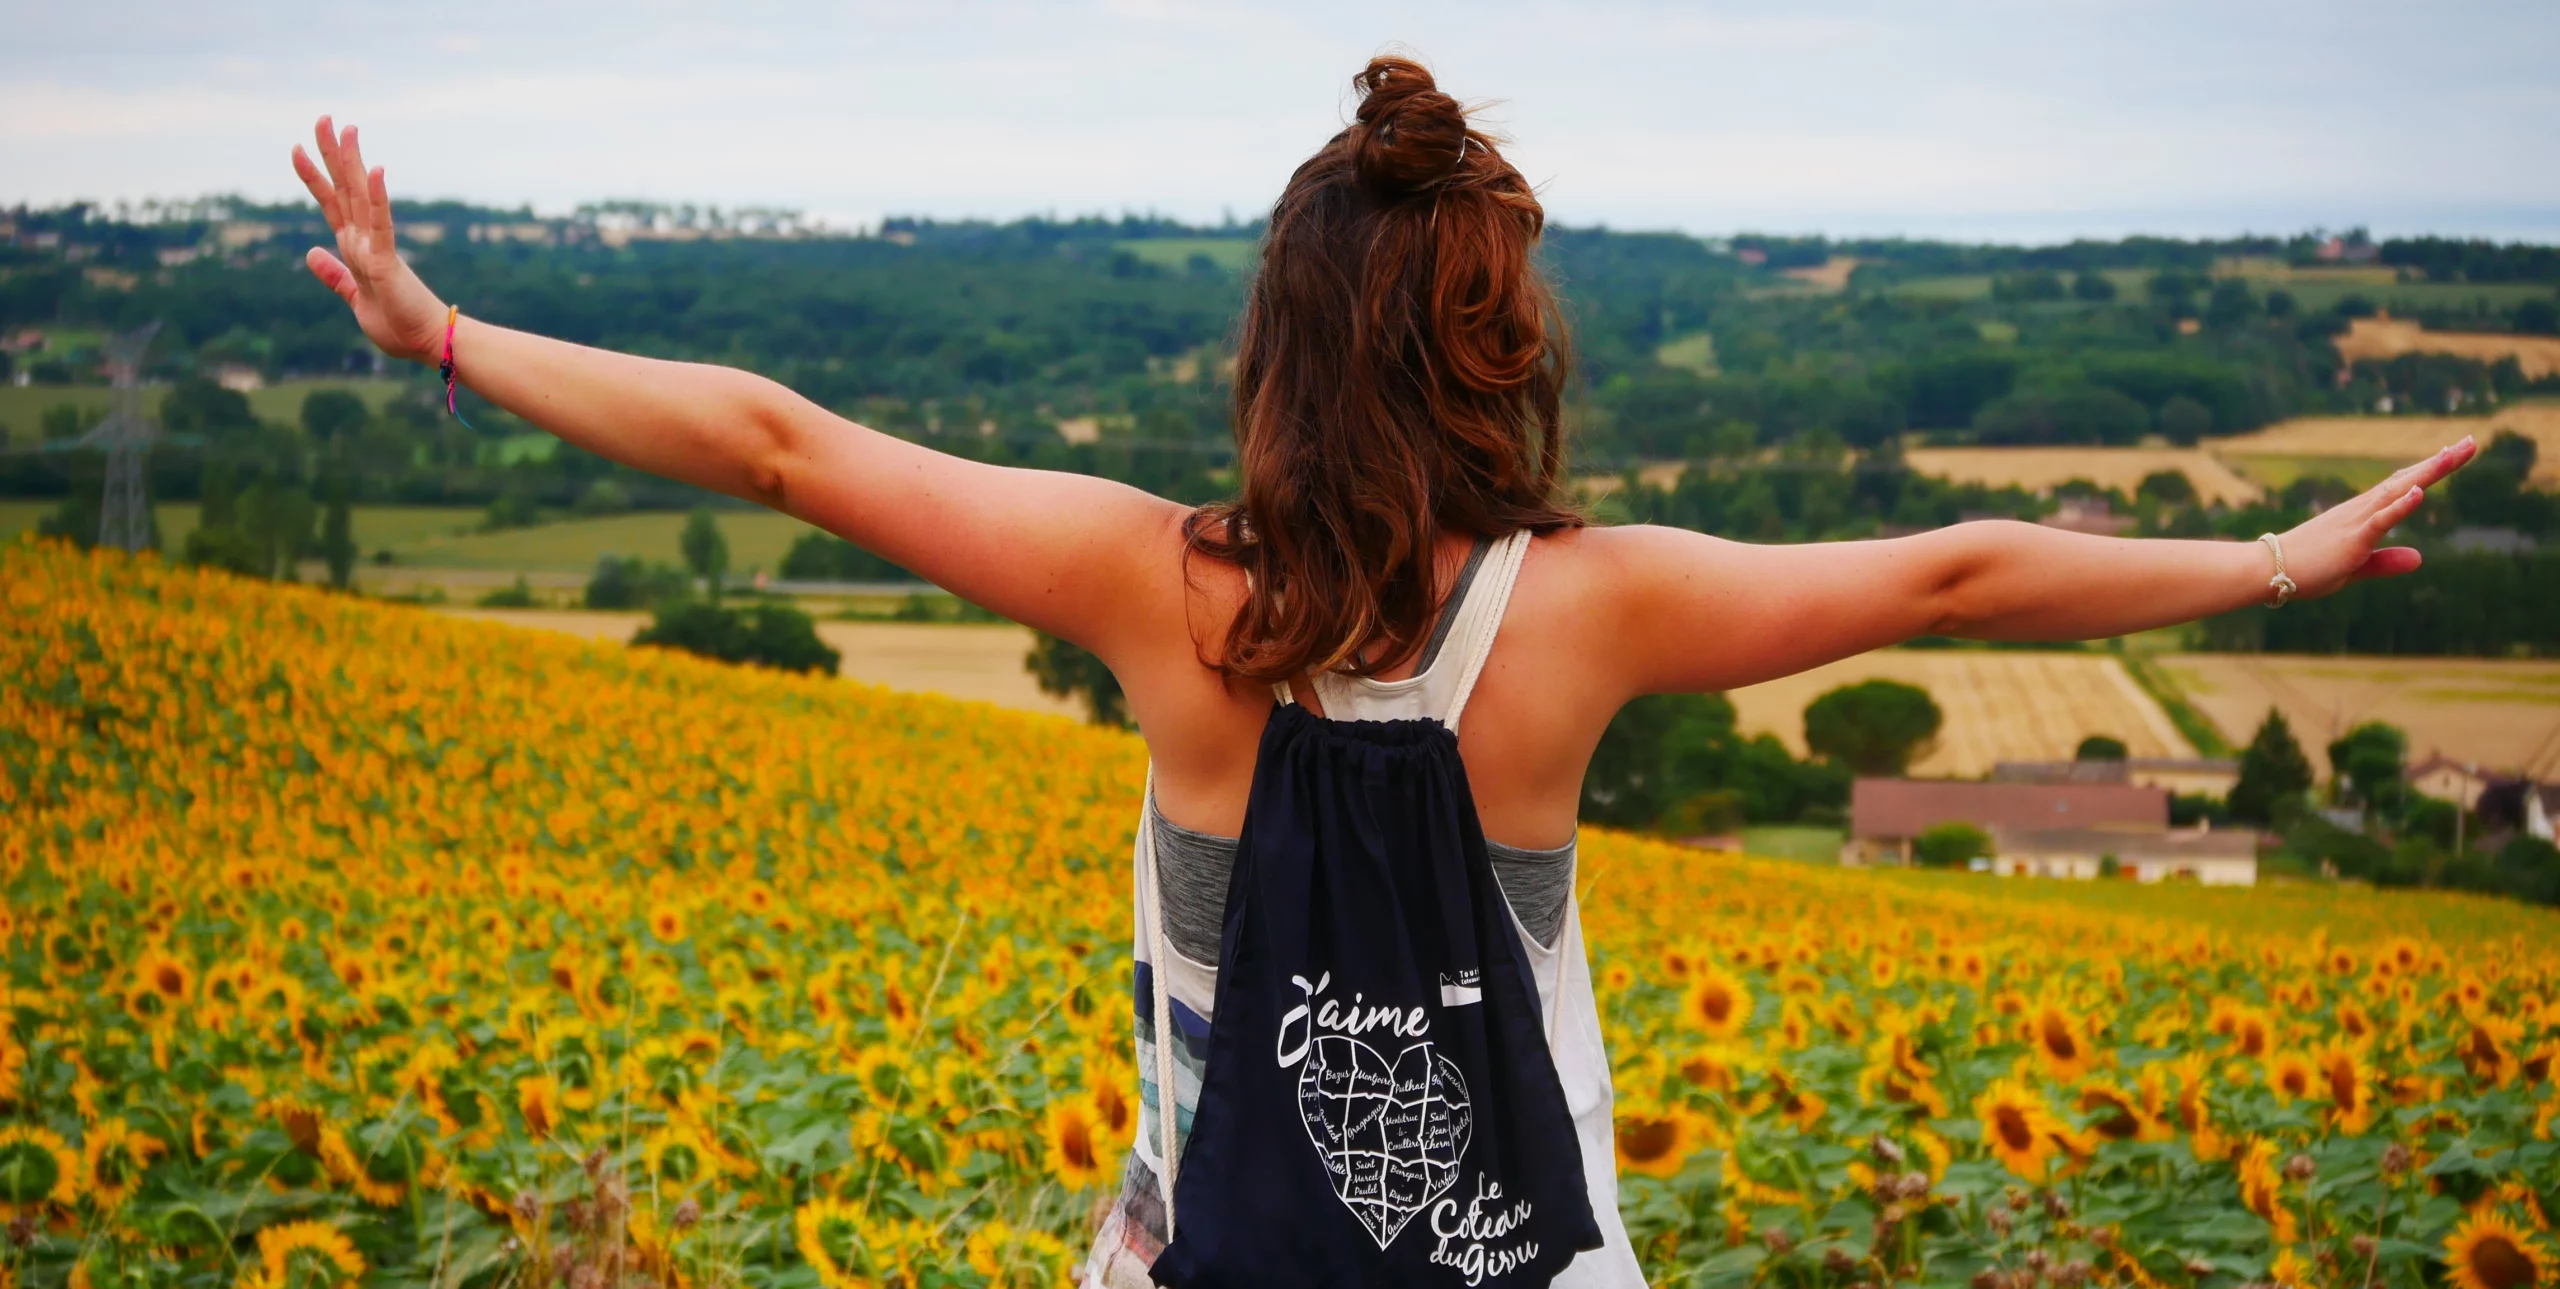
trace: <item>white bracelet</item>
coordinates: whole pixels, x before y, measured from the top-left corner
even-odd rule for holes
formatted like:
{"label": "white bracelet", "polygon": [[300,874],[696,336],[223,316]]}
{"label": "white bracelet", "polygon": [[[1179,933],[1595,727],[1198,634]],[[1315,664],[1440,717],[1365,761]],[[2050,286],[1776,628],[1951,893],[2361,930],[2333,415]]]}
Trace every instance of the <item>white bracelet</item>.
{"label": "white bracelet", "polygon": [[2272,532],[2260,534],[2258,541],[2266,545],[2273,555],[2275,571],[2268,584],[2272,593],[2266,607],[2279,608],[2286,604],[2299,587],[2286,572],[2284,554],[2278,535]]}

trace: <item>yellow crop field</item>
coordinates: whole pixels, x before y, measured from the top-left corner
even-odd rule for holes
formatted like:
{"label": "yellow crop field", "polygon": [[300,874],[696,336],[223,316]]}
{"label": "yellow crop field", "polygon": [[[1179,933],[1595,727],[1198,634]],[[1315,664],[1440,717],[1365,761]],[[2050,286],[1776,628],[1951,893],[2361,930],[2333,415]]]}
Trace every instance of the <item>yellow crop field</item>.
{"label": "yellow crop field", "polygon": [[[46,544],[0,546],[0,784],[1,994],[0,1269],[13,1284],[900,1287],[952,1289],[1064,1284],[1133,1132],[1126,896],[1143,752],[1130,735],[845,681],[753,671]],[[1618,1201],[1653,1283],[1724,1288],[1905,1283],[2231,1289],[2240,1284],[2517,1287],[2551,1282],[2560,917],[2498,900],[2310,885],[2241,892],[1886,873],[1722,857],[1594,829],[1584,833],[1581,893],[1617,1090]]]}
{"label": "yellow crop field", "polygon": [[2502,431],[2511,431],[2536,440],[2538,451],[2533,481],[2546,488],[2560,488],[2560,405],[2545,400],[2516,403],[2487,417],[2306,417],[2280,422],[2253,433],[2215,441],[2213,450],[2236,460],[2250,456],[2380,458],[2406,464],[2471,434],[2485,445]]}
{"label": "yellow crop field", "polygon": [[2202,449],[2073,447],[1962,447],[1958,448],[1910,448],[1905,455],[1910,467],[1923,474],[1995,487],[2015,485],[2038,493],[2075,479],[2133,494],[2144,477],[2163,470],[2184,473],[2203,500],[2238,505],[2257,499],[2263,490]]}
{"label": "yellow crop field", "polygon": [[1913,763],[1913,774],[1934,777],[1979,777],[2001,760],[2069,760],[2083,736],[2103,734],[2122,739],[2135,757],[2190,757],[2196,754],[2166,715],[2110,655],[2090,652],[1902,649],[1868,653],[1793,676],[1729,692],[1744,733],[1775,733],[1796,756],[1806,755],[1801,714],[1808,704],[1830,689],[1871,679],[1895,680],[1925,688],[1941,708],[1945,720],[1933,747]]}
{"label": "yellow crop field", "polygon": [[2414,321],[2384,317],[2367,317],[2351,320],[2349,331],[2332,342],[2342,358],[2350,362],[2385,360],[2415,352],[2444,354],[2492,364],[2509,357],[2516,359],[2526,379],[2537,379],[2560,372],[2560,337],[2429,331]]}
{"label": "yellow crop field", "polygon": [[2236,745],[2244,744],[2271,708],[2280,709],[2320,772],[2327,770],[2319,750],[2358,722],[2384,721],[2405,731],[2413,758],[2437,752],[2487,768],[2548,778],[2560,777],[2560,662],[2515,660],[2306,656],[2250,654],[2181,654],[2157,660],[2180,691]]}

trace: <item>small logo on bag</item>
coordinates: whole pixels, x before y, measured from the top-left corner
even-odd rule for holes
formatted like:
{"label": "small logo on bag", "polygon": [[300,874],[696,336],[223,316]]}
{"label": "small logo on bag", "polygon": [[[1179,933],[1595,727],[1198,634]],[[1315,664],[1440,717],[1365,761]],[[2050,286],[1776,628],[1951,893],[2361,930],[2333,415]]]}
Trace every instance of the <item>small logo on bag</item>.
{"label": "small logo on bag", "polygon": [[1481,976],[1479,970],[1469,969],[1453,973],[1440,973],[1440,997],[1442,1005],[1450,1007],[1481,1003]]}

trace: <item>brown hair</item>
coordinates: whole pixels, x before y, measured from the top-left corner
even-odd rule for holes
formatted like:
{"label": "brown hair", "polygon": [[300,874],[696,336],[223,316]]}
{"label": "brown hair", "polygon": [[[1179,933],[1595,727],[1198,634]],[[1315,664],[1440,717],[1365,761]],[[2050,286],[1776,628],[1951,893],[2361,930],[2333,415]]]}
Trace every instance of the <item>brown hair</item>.
{"label": "brown hair", "polygon": [[[1562,499],[1561,391],[1569,364],[1563,326],[1533,256],[1544,213],[1529,185],[1417,62],[1380,56],[1355,77],[1356,120],[1299,167],[1276,204],[1241,318],[1233,399],[1241,498],[1200,509],[1187,525],[1188,549],[1242,566],[1250,586],[1215,665],[1229,676],[1265,682],[1325,669],[1372,676],[1396,665],[1421,647],[1445,592],[1435,579],[1434,536],[1444,530],[1492,540],[1521,529],[1549,533],[1585,523]],[[1356,651],[1375,639],[1385,647],[1365,663]]]}

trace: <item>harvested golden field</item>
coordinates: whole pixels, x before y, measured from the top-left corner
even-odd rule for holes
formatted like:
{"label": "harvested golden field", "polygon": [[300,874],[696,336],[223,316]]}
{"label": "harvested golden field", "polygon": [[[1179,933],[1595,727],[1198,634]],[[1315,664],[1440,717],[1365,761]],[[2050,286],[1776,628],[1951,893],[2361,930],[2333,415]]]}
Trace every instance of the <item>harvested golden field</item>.
{"label": "harvested golden field", "polygon": [[1905,454],[1910,466],[1919,473],[1995,487],[2013,484],[2039,493],[2077,478],[2132,494],[2146,475],[2165,470],[2184,472],[2202,499],[2237,505],[2259,498],[2261,488],[2203,449],[2068,447],[1982,447],[1978,448],[1913,448]]}
{"label": "harvested golden field", "polygon": [[1783,276],[1828,291],[1837,292],[1846,289],[1851,275],[1861,262],[1857,257],[1832,256],[1822,265],[1781,270]]}
{"label": "harvested golden field", "polygon": [[2487,417],[2306,417],[2280,422],[2250,434],[2216,441],[2213,450],[2222,456],[2326,456],[2414,460],[2470,434],[2485,444],[2503,430],[2534,438],[2539,448],[2534,480],[2545,488],[2560,487],[2560,403],[2534,401],[2515,404]]}
{"label": "harvested golden field", "polygon": [[1871,679],[1896,680],[1926,688],[1945,715],[1935,747],[1911,765],[1916,776],[1984,776],[1998,761],[2069,759],[2083,737],[2099,733],[2122,739],[2135,757],[2190,757],[2196,754],[2155,702],[2139,688],[2114,658],[2100,653],[1973,650],[1883,650],[1729,693],[1743,731],[1775,733],[1797,756],[1805,755],[1802,714],[1807,704],[1831,689]]}
{"label": "harvested golden field", "polygon": [[[1023,665],[1034,639],[1029,629],[1008,624],[952,624],[820,621],[817,628],[820,638],[843,654],[839,675],[898,690],[988,702],[1020,711],[1082,716],[1081,706],[1041,692]],[[569,634],[587,639],[626,641],[649,619],[647,614],[550,610],[451,609],[452,616]]]}
{"label": "harvested golden field", "polygon": [[2346,335],[2333,339],[2333,345],[2348,362],[2388,360],[2412,352],[2445,354],[2490,364],[2514,356],[2526,377],[2534,380],[2560,371],[2560,337],[2542,337],[2501,334],[2427,331],[2416,321],[2383,317],[2354,318]]}
{"label": "harvested golden field", "polygon": [[2382,720],[2406,731],[2413,761],[2436,751],[2493,768],[2530,773],[2541,778],[2560,776],[2560,661],[2227,654],[2182,654],[2162,657],[2159,664],[2192,704],[2212,720],[2235,746],[2246,742],[2271,707],[2281,709],[2318,770],[2325,772],[2324,745],[2359,722]]}

